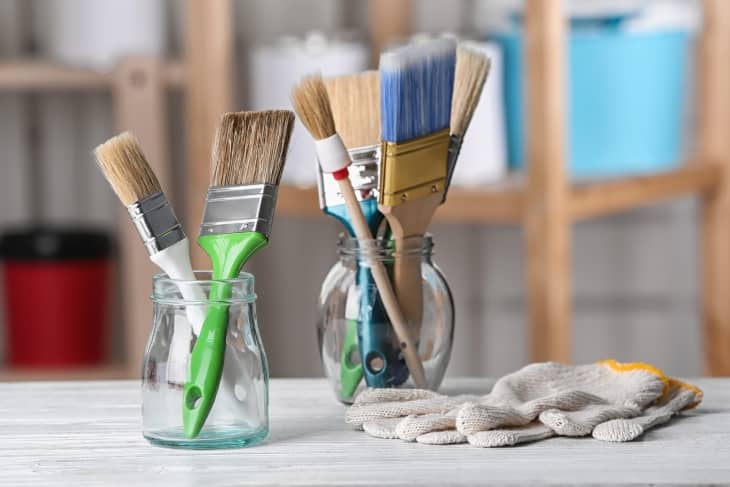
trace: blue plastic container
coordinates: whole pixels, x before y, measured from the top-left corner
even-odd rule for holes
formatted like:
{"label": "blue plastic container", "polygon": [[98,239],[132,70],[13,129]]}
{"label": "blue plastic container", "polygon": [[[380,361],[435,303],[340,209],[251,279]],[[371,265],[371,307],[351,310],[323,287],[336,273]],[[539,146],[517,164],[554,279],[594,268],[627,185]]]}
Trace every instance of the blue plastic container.
{"label": "blue plastic container", "polygon": [[[571,32],[569,42],[568,133],[569,171],[574,178],[587,178],[633,174],[665,170],[681,163],[684,155],[683,133],[688,87],[691,33],[683,31],[666,31],[630,33],[611,27]],[[504,80],[510,168],[521,168],[525,162],[525,110],[523,98],[524,74],[521,33],[517,32],[492,37],[504,48]]]}

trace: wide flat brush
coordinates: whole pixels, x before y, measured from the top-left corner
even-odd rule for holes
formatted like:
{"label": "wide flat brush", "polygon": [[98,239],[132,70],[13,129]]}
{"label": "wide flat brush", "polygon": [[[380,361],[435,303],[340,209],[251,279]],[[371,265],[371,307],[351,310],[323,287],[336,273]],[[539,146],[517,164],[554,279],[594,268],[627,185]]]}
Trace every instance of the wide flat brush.
{"label": "wide flat brush", "polygon": [[465,135],[478,104],[489,72],[490,64],[489,58],[482,53],[463,45],[459,45],[456,54],[456,61],[450,125],[449,153],[447,167],[447,180],[443,198],[445,202]]}
{"label": "wide flat brush", "polygon": [[[294,113],[284,110],[229,113],[223,115],[214,140],[212,176],[198,242],[211,258],[214,280],[218,281],[236,278],[249,257],[268,243],[272,224],[277,192],[294,121]],[[183,407],[183,424],[186,437],[195,439],[202,428],[215,400],[221,376],[227,329],[229,306],[222,304],[212,304],[209,308],[201,333],[192,350],[189,376],[184,388]],[[211,287],[209,301],[221,303],[231,298],[231,284],[217,282]]]}
{"label": "wide flat brush", "polygon": [[398,299],[415,337],[419,339],[422,316],[422,302],[421,247],[422,239],[443,197],[447,180],[447,164],[451,107],[454,77],[456,43],[450,40],[437,39],[404,46],[382,54],[380,60],[381,91],[382,155],[380,178],[379,208],[386,218],[392,231],[396,247],[394,267],[394,285]]}
{"label": "wide flat brush", "polygon": [[[352,161],[340,137],[336,132],[328,95],[322,79],[318,76],[312,76],[304,79],[292,92],[292,101],[299,118],[315,140],[318,158],[324,172],[332,175],[338,182],[340,192],[345,202],[361,250],[374,257],[378,249],[368,248],[372,236],[348,176],[348,167]],[[383,302],[386,311],[400,343],[401,349],[415,384],[419,387],[427,387],[423,367],[412,337],[402,313],[384,266],[377,258],[369,258],[368,263],[371,267],[372,275]]]}
{"label": "wide flat brush", "polygon": [[[367,71],[356,74],[324,79],[337,132],[348,150],[352,163],[348,172],[365,219],[372,234],[376,235],[384,216],[378,209],[376,195],[380,157],[380,79],[377,71]],[[380,299],[374,288],[374,282],[369,267],[357,265],[357,279],[360,295],[359,319],[356,340],[367,384],[371,387],[385,387],[406,382],[408,371],[404,361],[399,356],[399,348],[393,346],[394,338]],[[320,190],[320,200],[323,211],[341,221],[350,235],[354,237],[354,231],[343,199],[338,190],[338,183],[332,178],[324,176],[318,164],[318,186]],[[352,368],[343,369],[347,379],[353,379]],[[348,390],[354,390],[351,384],[341,380]]]}

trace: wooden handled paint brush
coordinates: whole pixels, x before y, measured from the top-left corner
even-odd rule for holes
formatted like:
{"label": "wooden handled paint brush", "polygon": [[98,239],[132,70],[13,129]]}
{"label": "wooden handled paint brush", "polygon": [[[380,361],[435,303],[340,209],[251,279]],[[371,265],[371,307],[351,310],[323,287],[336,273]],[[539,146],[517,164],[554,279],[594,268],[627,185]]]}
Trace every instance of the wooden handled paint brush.
{"label": "wooden handled paint brush", "polygon": [[456,46],[453,40],[437,39],[404,46],[382,54],[380,60],[381,92],[382,154],[380,181],[379,207],[390,225],[396,243],[396,257],[394,265],[394,285],[398,299],[416,339],[420,336],[422,309],[421,242],[435,211],[443,199],[447,178],[447,163],[452,94],[453,90]]}
{"label": "wooden handled paint brush", "polygon": [[[286,109],[269,111],[228,113],[222,117],[214,139],[212,179],[206,202],[198,243],[208,254],[213,264],[213,279],[217,281],[236,278],[249,257],[268,243],[273,219],[277,193],[295,115]],[[185,436],[195,438],[202,428],[215,400],[222,371],[228,319],[228,305],[214,304],[209,307],[201,333],[192,350],[189,376],[183,392],[183,422]],[[231,286],[224,283],[217,283],[211,287],[209,301],[225,301],[231,297]]]}
{"label": "wooden handled paint brush", "polygon": [[463,45],[459,45],[456,52],[456,63],[450,125],[450,135],[448,151],[447,176],[446,188],[442,197],[445,202],[465,135],[480,99],[490,66],[490,60],[486,55]]}
{"label": "wooden handled paint brush", "polygon": [[[380,82],[378,71],[367,71],[356,74],[324,79],[337,132],[348,150],[352,163],[348,171],[350,179],[371,234],[376,235],[384,216],[378,209],[376,194],[380,159]],[[357,265],[357,282],[361,292],[359,305],[356,340],[367,384],[371,387],[384,387],[401,384],[407,380],[408,372],[395,341],[378,295],[374,292],[373,279],[369,267]],[[354,230],[336,180],[324,176],[321,168],[318,164],[318,184],[321,206],[324,212],[338,219],[345,227],[350,235],[354,236]],[[341,382],[349,391],[355,389],[343,379],[353,380],[352,368],[347,368]]]}
{"label": "wooden handled paint brush", "polygon": [[[373,239],[348,176],[348,167],[352,161],[340,137],[336,131],[327,90],[320,76],[312,76],[303,80],[292,92],[292,101],[299,118],[315,140],[315,144],[319,161],[324,172],[332,175],[338,182],[340,192],[345,202],[349,217],[352,222],[354,231],[362,250],[375,254],[377,249],[367,248]],[[426,387],[425,374],[412,337],[399,306],[385,268],[381,262],[375,258],[371,258],[368,263],[388,316],[399,340],[402,352],[417,387]]]}

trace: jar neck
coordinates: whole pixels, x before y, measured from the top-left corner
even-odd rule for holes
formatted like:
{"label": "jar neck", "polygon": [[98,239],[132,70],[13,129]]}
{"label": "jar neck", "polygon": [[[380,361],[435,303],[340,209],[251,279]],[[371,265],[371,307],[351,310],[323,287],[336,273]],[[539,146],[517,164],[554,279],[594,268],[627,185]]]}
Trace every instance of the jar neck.
{"label": "jar neck", "polygon": [[360,262],[366,260],[372,260],[386,262],[391,262],[395,258],[417,259],[421,261],[430,263],[433,255],[433,241],[431,235],[409,237],[400,241],[400,245],[396,245],[395,240],[380,238],[362,241],[343,233],[338,240],[337,247],[340,260],[346,262]]}
{"label": "jar neck", "polygon": [[153,290],[151,298],[153,302],[161,304],[180,305],[194,305],[207,304],[214,302],[229,304],[238,303],[253,303],[257,299],[254,290],[254,276],[243,272],[235,278],[222,280],[213,280],[211,271],[194,271],[195,280],[172,279],[165,273],[158,274],[153,277]]}

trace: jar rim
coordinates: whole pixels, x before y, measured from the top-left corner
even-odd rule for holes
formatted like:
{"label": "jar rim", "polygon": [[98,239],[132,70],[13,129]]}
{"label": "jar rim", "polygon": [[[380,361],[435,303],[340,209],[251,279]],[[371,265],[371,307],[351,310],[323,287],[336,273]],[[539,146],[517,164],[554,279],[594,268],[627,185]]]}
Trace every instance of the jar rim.
{"label": "jar rim", "polygon": [[[176,279],[169,277],[167,273],[162,272],[154,275],[152,281],[153,292],[150,298],[155,303],[180,305],[181,304],[208,304],[217,302],[229,304],[236,303],[253,303],[258,298],[254,291],[255,276],[246,272],[241,272],[237,277],[228,279],[212,279],[212,270],[194,270],[195,276],[201,278],[196,280],[182,279]],[[196,286],[203,289],[208,289],[215,284],[226,284],[232,286],[232,293],[230,298],[219,300],[200,299],[202,300],[187,299],[173,294],[182,286],[192,287]]]}
{"label": "jar rim", "polygon": [[346,233],[341,233],[338,239],[337,248],[340,255],[350,257],[356,257],[361,256],[369,251],[375,251],[377,256],[381,258],[390,258],[401,255],[406,256],[423,256],[428,257],[432,256],[434,246],[432,234],[428,233],[422,236],[414,236],[403,239],[405,243],[405,249],[396,250],[394,241],[389,238],[378,237],[373,239],[368,239],[364,241],[364,246],[360,240]]}

